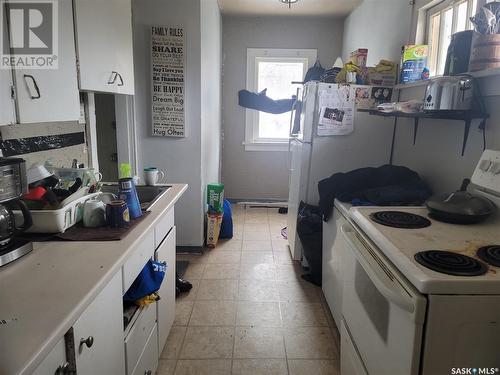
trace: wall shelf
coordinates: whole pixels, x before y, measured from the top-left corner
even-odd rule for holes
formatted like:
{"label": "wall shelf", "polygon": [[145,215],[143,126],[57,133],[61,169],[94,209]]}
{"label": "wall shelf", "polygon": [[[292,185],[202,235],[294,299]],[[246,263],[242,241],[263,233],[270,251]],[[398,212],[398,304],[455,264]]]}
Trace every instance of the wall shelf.
{"label": "wall shelf", "polygon": [[[414,119],[414,128],[413,143],[415,146],[418,130],[419,122],[421,118],[452,120],[464,121],[464,134],[461,154],[463,157],[465,150],[472,121],[476,119],[480,119],[484,122],[489,118],[489,114],[481,111],[471,110],[454,110],[430,111],[414,113],[394,112],[389,113],[371,109],[358,109],[358,111],[368,113],[371,115],[375,115],[384,117],[405,118],[410,118]],[[484,132],[484,123],[482,127]]]}

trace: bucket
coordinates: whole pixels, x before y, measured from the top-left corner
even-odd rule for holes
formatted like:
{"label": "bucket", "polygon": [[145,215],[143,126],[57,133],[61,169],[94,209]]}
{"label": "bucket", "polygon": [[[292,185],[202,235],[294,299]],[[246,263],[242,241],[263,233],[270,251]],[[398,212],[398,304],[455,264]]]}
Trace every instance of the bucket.
{"label": "bucket", "polygon": [[476,71],[500,67],[500,34],[483,35],[481,34],[475,33],[473,38],[471,50],[471,55],[469,67],[469,71]]}

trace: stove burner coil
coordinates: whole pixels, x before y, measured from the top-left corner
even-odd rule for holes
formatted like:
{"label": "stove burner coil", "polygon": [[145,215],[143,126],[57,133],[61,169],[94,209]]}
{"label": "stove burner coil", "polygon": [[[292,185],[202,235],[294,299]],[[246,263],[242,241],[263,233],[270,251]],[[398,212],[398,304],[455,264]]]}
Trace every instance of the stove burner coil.
{"label": "stove burner coil", "polygon": [[489,264],[496,267],[500,267],[500,245],[490,245],[479,248],[477,252],[477,255],[480,259]]}
{"label": "stove burner coil", "polygon": [[424,228],[430,226],[431,224],[430,220],[422,216],[406,212],[394,211],[378,211],[370,214],[370,218],[375,222],[382,225],[398,228],[409,229],[415,229]]}
{"label": "stove burner coil", "polygon": [[432,250],[424,251],[415,254],[415,260],[420,264],[434,271],[456,276],[477,276],[485,274],[488,270],[488,267],[484,264],[475,259],[465,255],[448,251]]}

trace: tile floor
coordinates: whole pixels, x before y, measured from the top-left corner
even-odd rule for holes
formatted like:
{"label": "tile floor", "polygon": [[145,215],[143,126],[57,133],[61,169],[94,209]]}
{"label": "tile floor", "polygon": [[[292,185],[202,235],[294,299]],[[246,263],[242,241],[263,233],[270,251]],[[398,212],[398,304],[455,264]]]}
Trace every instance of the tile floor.
{"label": "tile floor", "polygon": [[190,264],[184,277],[194,284],[191,291],[177,299],[175,322],[161,356],[157,375],[221,375],[228,374],[251,375],[339,375],[339,335],[325,301],[321,289],[302,280],[300,267],[291,258],[285,242],[281,236],[281,230],[286,224],[286,215],[279,214],[277,209],[249,208],[233,205],[234,239],[220,242],[215,249],[207,250],[204,255],[178,255],[178,259],[190,260]]}

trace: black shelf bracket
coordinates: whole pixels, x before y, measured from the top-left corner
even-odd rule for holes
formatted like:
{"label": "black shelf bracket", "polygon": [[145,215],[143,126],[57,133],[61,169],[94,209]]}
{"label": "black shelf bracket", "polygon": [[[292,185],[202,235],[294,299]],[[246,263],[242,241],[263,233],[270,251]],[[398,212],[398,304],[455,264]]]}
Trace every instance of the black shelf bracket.
{"label": "black shelf bracket", "polygon": [[417,116],[414,120],[414,128],[413,141],[413,145],[416,145],[416,140],[418,131],[419,123],[419,119]]}
{"label": "black shelf bracket", "polygon": [[466,120],[465,119],[464,129],[464,133],[462,149],[461,156],[464,156],[465,151],[469,135],[471,123],[472,120],[470,119]]}
{"label": "black shelf bracket", "polygon": [[413,144],[415,146],[419,127],[419,122],[421,118],[450,120],[463,121],[464,123],[464,132],[461,155],[464,156],[469,136],[471,124],[474,119],[481,119],[482,121],[480,127],[483,130],[487,119],[489,118],[489,114],[485,112],[474,110],[451,110],[429,111],[415,113],[393,112],[387,113],[372,109],[358,109],[359,112],[367,112],[371,115],[375,115],[385,117],[393,117],[396,119],[400,117],[407,118],[414,118],[414,123]]}

